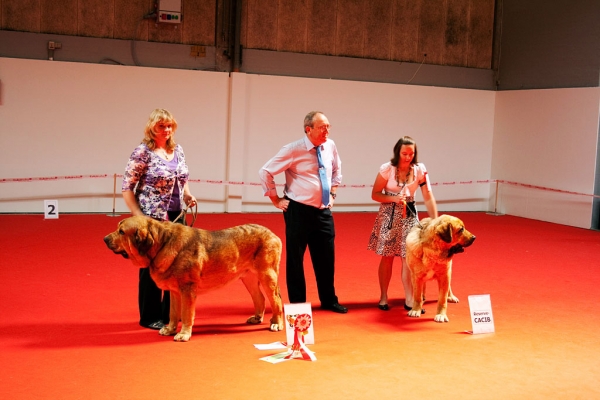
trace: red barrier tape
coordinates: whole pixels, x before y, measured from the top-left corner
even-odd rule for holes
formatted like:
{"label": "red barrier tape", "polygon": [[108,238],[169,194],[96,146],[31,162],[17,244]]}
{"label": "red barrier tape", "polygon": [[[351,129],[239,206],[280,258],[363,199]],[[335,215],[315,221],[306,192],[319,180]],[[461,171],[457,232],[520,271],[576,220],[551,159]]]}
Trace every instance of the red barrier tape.
{"label": "red barrier tape", "polygon": [[68,180],[90,178],[102,178],[113,177],[114,175],[103,174],[99,175],[84,175],[62,176],[46,177],[24,178],[6,178],[0,179],[0,183],[21,182],[45,181],[64,180]]}

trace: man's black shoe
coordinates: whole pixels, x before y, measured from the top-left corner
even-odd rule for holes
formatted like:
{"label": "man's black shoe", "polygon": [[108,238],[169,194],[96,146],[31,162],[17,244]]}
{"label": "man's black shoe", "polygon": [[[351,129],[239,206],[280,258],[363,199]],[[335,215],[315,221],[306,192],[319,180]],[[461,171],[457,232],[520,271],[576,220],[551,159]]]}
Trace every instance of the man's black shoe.
{"label": "man's black shoe", "polygon": [[328,310],[338,313],[342,313],[343,314],[348,312],[348,309],[338,303],[334,303],[334,304],[327,306],[323,305],[322,304],[321,309]]}
{"label": "man's black shoe", "polygon": [[152,329],[154,330],[158,330],[162,329],[165,325],[162,321],[158,321],[148,324],[140,323],[140,325],[146,328]]}

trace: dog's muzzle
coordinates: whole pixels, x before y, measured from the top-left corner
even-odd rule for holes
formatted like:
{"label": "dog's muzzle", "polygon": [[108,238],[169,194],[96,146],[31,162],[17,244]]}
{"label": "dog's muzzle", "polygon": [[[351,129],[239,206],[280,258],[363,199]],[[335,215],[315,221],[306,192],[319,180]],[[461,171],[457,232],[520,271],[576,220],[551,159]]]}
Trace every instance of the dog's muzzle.
{"label": "dog's muzzle", "polygon": [[465,252],[464,247],[468,247],[469,246],[473,243],[477,236],[473,235],[464,245],[460,244],[456,244],[450,248],[448,252],[448,256],[451,256],[455,254]]}
{"label": "dog's muzzle", "polygon": [[472,235],[468,242],[463,246],[467,247],[471,245],[474,241],[476,238],[476,236],[474,235]]}
{"label": "dog's muzzle", "polygon": [[104,241],[107,246],[113,253],[118,254],[122,256],[126,259],[130,258],[129,257],[129,256],[125,250],[119,250],[115,249],[109,235],[104,238]]}

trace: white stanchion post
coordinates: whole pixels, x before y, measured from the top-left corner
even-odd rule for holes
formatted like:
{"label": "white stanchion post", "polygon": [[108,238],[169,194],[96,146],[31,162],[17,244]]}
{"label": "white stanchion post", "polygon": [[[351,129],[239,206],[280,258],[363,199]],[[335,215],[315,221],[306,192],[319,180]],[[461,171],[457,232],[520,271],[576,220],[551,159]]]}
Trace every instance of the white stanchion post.
{"label": "white stanchion post", "polygon": [[486,214],[491,215],[497,216],[504,215],[497,212],[497,207],[499,188],[499,182],[497,179],[496,182],[495,199],[494,212]]}
{"label": "white stanchion post", "polygon": [[116,213],[116,196],[117,178],[117,174],[115,173],[113,177],[113,197],[112,214],[109,214],[109,216],[114,216],[112,217],[118,216]]}

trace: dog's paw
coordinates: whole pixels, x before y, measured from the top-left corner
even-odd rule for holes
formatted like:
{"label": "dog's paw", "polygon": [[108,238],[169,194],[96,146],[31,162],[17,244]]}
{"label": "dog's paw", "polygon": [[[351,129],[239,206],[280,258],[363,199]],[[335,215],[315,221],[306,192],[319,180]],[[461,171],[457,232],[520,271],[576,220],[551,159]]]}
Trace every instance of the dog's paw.
{"label": "dog's paw", "polygon": [[408,316],[410,317],[419,318],[421,315],[421,310],[410,309],[412,310],[408,311]]}
{"label": "dog's paw", "polygon": [[452,295],[448,295],[447,300],[448,302],[455,303],[459,303],[459,299],[456,296]]}
{"label": "dog's paw", "polygon": [[174,336],[174,341],[181,342],[186,342],[190,340],[191,336],[191,334],[179,333]]}
{"label": "dog's paw", "polygon": [[437,314],[436,316],[435,314],[434,321],[440,323],[446,322],[449,322],[449,320],[446,314]]}
{"label": "dog's paw", "polygon": [[279,331],[283,331],[284,327],[284,324],[282,318],[278,318],[278,317],[274,315],[270,320],[270,331],[276,332]]}
{"label": "dog's paw", "polygon": [[281,324],[275,323],[271,323],[270,327],[270,331],[275,332],[282,331],[283,329],[283,324],[279,325]]}
{"label": "dog's paw", "polygon": [[249,324],[258,324],[262,323],[263,319],[262,317],[255,315],[249,318],[248,318],[246,322]]}
{"label": "dog's paw", "polygon": [[159,334],[159,335],[168,336],[175,335],[176,333],[176,327],[175,329],[171,329],[168,325],[160,329]]}

